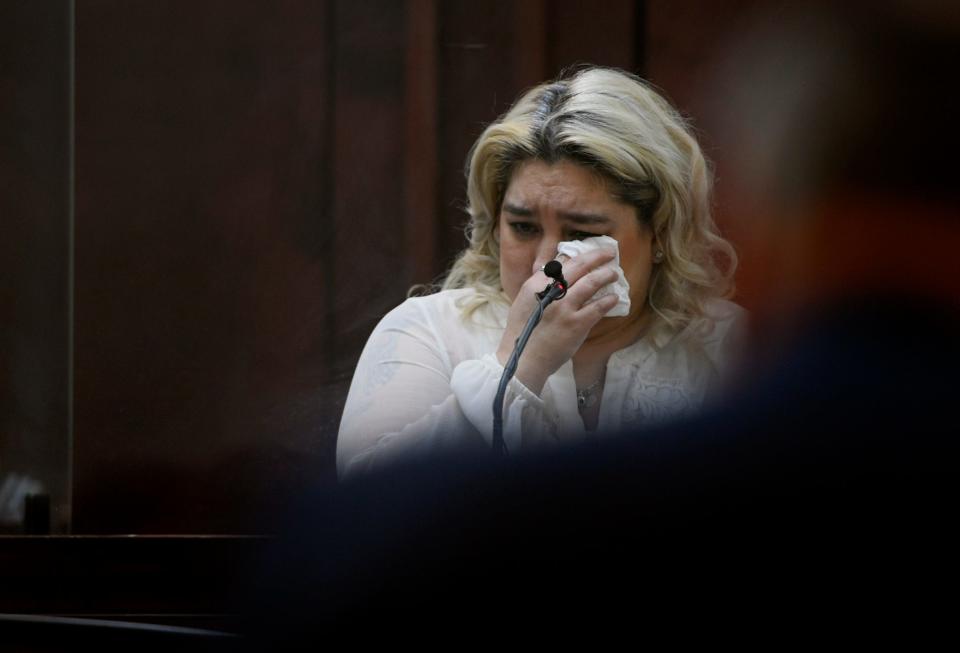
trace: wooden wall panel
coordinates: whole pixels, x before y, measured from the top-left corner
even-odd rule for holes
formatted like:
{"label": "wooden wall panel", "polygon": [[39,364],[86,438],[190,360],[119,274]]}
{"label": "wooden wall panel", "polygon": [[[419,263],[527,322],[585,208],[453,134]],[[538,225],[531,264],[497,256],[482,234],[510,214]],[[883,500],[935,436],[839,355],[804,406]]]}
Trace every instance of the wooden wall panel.
{"label": "wooden wall panel", "polygon": [[439,63],[437,59],[438,45],[437,31],[438,13],[437,0],[410,0],[406,20],[405,87],[405,109],[403,150],[405,231],[405,270],[407,278],[419,283],[427,283],[437,274],[438,262],[436,231],[437,219],[439,137],[437,130],[439,109],[437,100]]}
{"label": "wooden wall panel", "polygon": [[68,339],[69,335],[69,83],[70,55],[69,4],[66,0],[41,3],[20,0],[0,3],[0,532],[20,532],[24,491],[39,491],[51,496],[53,530],[64,531],[69,519]]}
{"label": "wooden wall panel", "polygon": [[618,67],[638,74],[643,69],[642,48],[646,37],[642,30],[645,3],[634,0],[606,0],[600,4],[587,0],[553,0],[549,5],[546,46],[549,76],[557,75],[566,68],[582,64],[591,64]]}
{"label": "wooden wall panel", "polygon": [[274,499],[301,480],[301,473],[323,476],[332,470],[331,452],[319,444],[320,431],[333,417],[324,411],[327,254],[332,224],[321,178],[326,155],[329,115],[326,4],[299,2],[247,5],[225,2],[80,3],[77,21],[77,221],[76,532],[205,532],[256,528]]}
{"label": "wooden wall panel", "polygon": [[334,111],[333,116],[334,138],[330,155],[332,239],[328,255],[333,263],[332,275],[324,282],[334,295],[327,309],[334,316],[327,339],[334,356],[334,376],[348,384],[358,354],[377,320],[404,297],[409,282],[405,274],[404,136],[405,5],[388,0],[360,3],[345,0],[337,3],[334,44],[336,75],[333,91]]}
{"label": "wooden wall panel", "polygon": [[751,233],[738,228],[738,222],[730,214],[730,206],[735,203],[725,179],[732,154],[716,147],[718,125],[713,118],[723,98],[705,94],[708,81],[716,76],[726,48],[736,41],[738,33],[754,12],[763,8],[770,10],[770,3],[759,0],[738,0],[722,3],[705,3],[694,0],[675,1],[649,0],[646,4],[647,41],[645,55],[647,76],[692,121],[704,152],[714,165],[716,179],[715,192],[715,217],[725,236],[732,241],[740,257],[737,279],[737,301],[750,308],[755,308],[759,288],[764,285],[763,278],[772,263],[765,254],[765,235]]}

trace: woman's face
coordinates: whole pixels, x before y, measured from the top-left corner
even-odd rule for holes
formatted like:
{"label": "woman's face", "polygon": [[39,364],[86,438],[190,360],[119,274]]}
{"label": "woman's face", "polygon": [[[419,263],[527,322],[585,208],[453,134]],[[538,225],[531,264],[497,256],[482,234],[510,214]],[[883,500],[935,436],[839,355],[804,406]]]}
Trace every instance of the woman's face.
{"label": "woman's face", "polygon": [[532,158],[519,164],[512,175],[505,193],[495,233],[500,245],[500,275],[502,287],[512,302],[523,283],[556,255],[558,242],[604,235],[614,238],[619,244],[621,266],[630,285],[631,316],[638,316],[645,306],[652,265],[653,235],[651,230],[639,221],[635,207],[614,198],[605,182],[588,168],[567,160],[551,164]]}

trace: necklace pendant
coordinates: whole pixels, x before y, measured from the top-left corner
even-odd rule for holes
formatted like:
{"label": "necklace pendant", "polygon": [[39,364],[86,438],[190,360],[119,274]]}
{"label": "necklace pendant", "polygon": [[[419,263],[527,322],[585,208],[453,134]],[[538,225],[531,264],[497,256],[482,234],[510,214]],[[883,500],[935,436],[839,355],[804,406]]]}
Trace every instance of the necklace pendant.
{"label": "necklace pendant", "polygon": [[580,409],[592,407],[596,402],[597,397],[595,393],[584,391],[578,391],[577,396],[578,408]]}
{"label": "necklace pendant", "polygon": [[580,409],[591,407],[596,401],[598,396],[598,391],[601,385],[602,379],[599,379],[588,386],[582,389],[578,388],[576,391],[578,407]]}

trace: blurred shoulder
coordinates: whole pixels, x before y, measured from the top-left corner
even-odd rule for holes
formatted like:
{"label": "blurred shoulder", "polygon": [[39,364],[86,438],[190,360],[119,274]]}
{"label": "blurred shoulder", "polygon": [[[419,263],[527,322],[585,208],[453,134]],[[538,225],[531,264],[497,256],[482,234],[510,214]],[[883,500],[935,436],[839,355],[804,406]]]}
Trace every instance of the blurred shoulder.
{"label": "blurred shoulder", "polygon": [[705,319],[703,337],[702,342],[708,357],[721,368],[725,368],[741,357],[745,348],[749,332],[749,313],[741,306],[731,301],[723,299],[712,299],[706,304],[704,313]]}
{"label": "blurred shoulder", "polygon": [[409,297],[394,310],[394,312],[424,312],[436,315],[457,314],[460,310],[460,306],[474,296],[476,292],[471,288],[462,289],[444,290],[429,294]]}
{"label": "blurred shoulder", "polygon": [[729,329],[741,325],[745,325],[748,319],[749,314],[743,307],[731,301],[723,299],[716,298],[708,301],[705,306],[705,315],[714,325],[714,329]]}
{"label": "blurred shoulder", "polygon": [[422,324],[426,323],[438,327],[457,324],[462,325],[464,321],[464,308],[477,294],[475,290],[470,288],[461,289],[445,290],[430,294],[410,297],[392,310],[385,316],[382,323],[389,325],[412,322]]}

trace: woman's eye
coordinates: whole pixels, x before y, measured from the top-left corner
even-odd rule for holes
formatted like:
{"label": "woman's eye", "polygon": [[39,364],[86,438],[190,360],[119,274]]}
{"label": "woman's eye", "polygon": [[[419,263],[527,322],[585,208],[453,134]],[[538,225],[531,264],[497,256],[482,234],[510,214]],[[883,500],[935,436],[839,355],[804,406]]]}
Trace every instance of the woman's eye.
{"label": "woman's eye", "polygon": [[513,222],[509,224],[510,228],[518,235],[523,236],[528,236],[536,234],[538,231],[538,227],[536,224],[529,222]]}
{"label": "woman's eye", "polygon": [[570,234],[570,240],[583,240],[589,238],[598,236],[599,234],[587,232],[579,231],[575,231]]}

